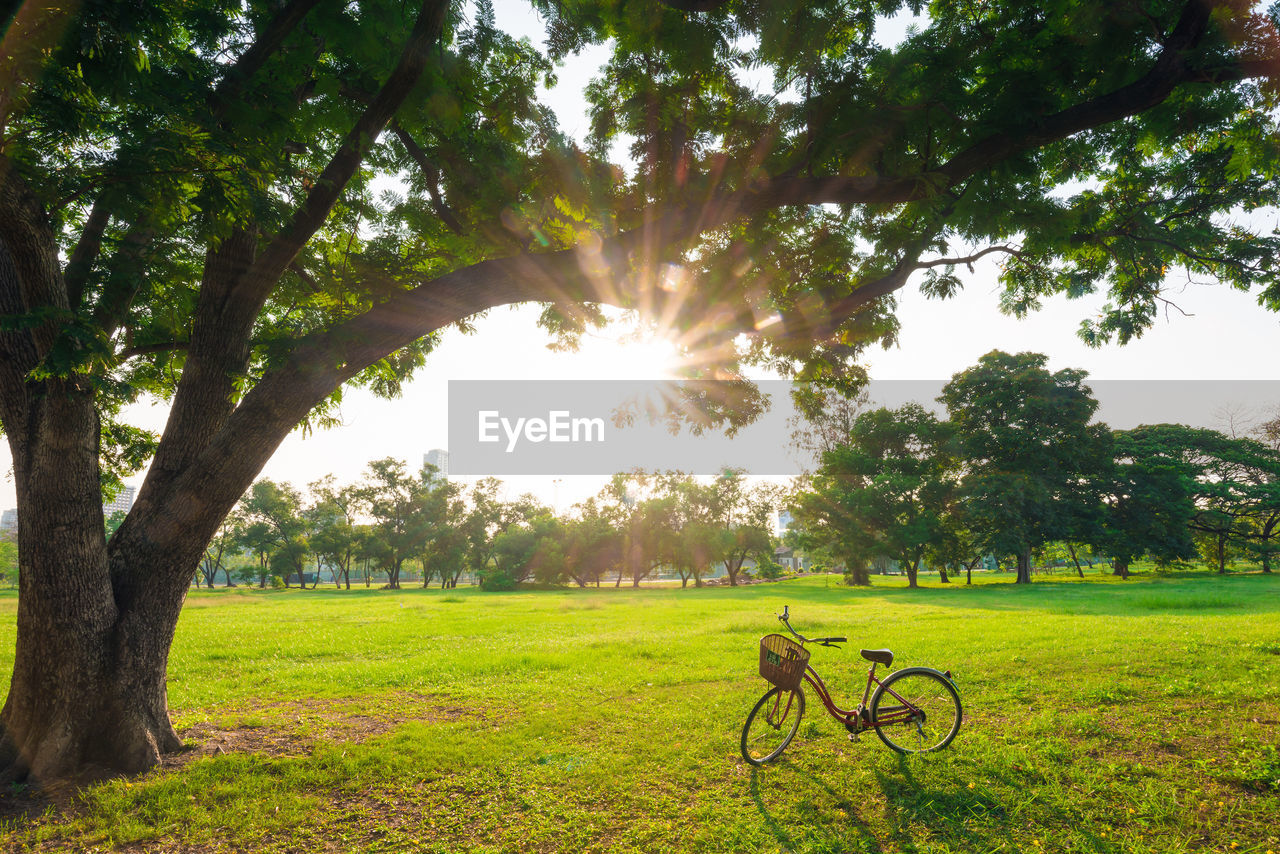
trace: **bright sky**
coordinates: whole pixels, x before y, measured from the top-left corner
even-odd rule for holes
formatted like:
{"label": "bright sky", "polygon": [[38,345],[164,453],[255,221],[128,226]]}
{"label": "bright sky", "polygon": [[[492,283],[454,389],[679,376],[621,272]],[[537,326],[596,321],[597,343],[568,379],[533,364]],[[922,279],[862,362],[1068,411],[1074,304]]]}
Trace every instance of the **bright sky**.
{"label": "bright sky", "polygon": [[[896,349],[867,354],[873,379],[943,379],[973,364],[980,355],[997,348],[1013,352],[1032,350],[1050,355],[1050,368],[1083,367],[1094,379],[1280,379],[1275,354],[1280,335],[1280,316],[1260,309],[1252,296],[1217,286],[1192,286],[1172,297],[1187,316],[1173,311],[1143,338],[1124,347],[1087,348],[1074,334],[1082,319],[1096,313],[1103,299],[1070,302],[1063,298],[1049,300],[1042,311],[1021,321],[999,314],[993,265],[979,266],[960,295],[947,301],[928,300],[910,285],[900,297],[901,341]],[[343,483],[358,479],[369,460],[389,456],[405,459],[416,469],[427,449],[447,448],[446,387],[450,379],[649,379],[670,373],[671,347],[657,341],[618,341],[617,330],[589,336],[578,353],[557,353],[546,349],[547,336],[535,327],[537,308],[498,309],[476,322],[475,335],[450,333],[397,401],[380,400],[359,389],[346,395],[342,426],[307,436],[291,434],[261,475],[301,486],[331,472]],[[580,90],[608,56],[604,48],[593,48],[559,73],[560,84],[546,96],[566,131],[581,140],[589,129]],[[510,495],[529,490],[562,509],[599,489],[601,478],[559,478],[507,478]],[[498,26],[541,43],[541,26],[526,4],[498,0]],[[141,404],[129,411],[132,422],[159,432],[168,413],[162,406]],[[11,472],[0,484],[0,509],[16,505]],[[1261,409],[1280,401],[1239,401],[1243,408]],[[0,465],[7,472],[12,464],[4,444]],[[1274,214],[1263,225],[1276,228]],[[129,482],[141,484],[141,474]]]}

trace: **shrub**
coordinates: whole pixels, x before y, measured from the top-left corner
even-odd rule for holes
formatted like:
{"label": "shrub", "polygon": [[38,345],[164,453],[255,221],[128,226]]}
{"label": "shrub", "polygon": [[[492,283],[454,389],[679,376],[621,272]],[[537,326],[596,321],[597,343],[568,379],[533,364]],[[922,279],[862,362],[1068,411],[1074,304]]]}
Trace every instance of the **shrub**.
{"label": "shrub", "polygon": [[480,573],[478,584],[480,589],[493,592],[514,590],[517,585],[517,581],[510,573],[496,569],[491,569]]}

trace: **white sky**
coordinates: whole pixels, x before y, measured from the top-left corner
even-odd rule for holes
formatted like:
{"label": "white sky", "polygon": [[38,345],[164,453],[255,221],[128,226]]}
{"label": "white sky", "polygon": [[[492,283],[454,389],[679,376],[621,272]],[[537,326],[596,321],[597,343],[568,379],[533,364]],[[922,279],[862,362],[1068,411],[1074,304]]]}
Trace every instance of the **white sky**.
{"label": "white sky", "polygon": [[[1048,300],[1043,310],[1021,321],[999,314],[993,265],[979,266],[959,295],[947,301],[927,300],[911,285],[900,295],[901,341],[892,351],[871,350],[867,359],[873,379],[943,379],[973,364],[980,355],[997,348],[1013,352],[1031,350],[1049,354],[1051,369],[1082,367],[1095,379],[1280,379],[1275,356],[1280,333],[1280,316],[1261,309],[1252,296],[1217,286],[1192,286],[1172,298],[1189,317],[1173,311],[1141,339],[1124,347],[1087,348],[1075,335],[1081,320],[1097,312],[1101,297],[1072,302],[1060,297]],[[607,332],[587,338],[578,353],[556,353],[546,349],[547,336],[535,327],[538,308],[498,309],[476,322],[475,335],[449,334],[399,399],[386,402],[358,389],[347,393],[342,426],[306,436],[291,434],[261,474],[301,486],[331,472],[343,483],[358,479],[369,460],[389,456],[405,459],[416,469],[428,449],[448,446],[446,410],[447,382],[452,379],[649,379],[666,374],[668,349],[657,343],[618,342]],[[545,99],[556,111],[563,129],[581,141],[589,128],[580,90],[607,58],[606,48],[593,48],[558,73],[560,83]],[[599,489],[603,479],[581,476],[564,478],[506,478],[511,495],[529,490],[562,509]],[[498,1],[498,26],[541,43],[541,26],[526,4]],[[160,432],[168,410],[141,403],[128,411],[131,422]],[[0,509],[16,505],[11,472],[0,484]],[[0,468],[8,473],[11,463],[6,443],[0,451]],[[1272,406],[1277,401],[1239,401],[1244,409]],[[1276,227],[1273,214],[1264,225]],[[141,474],[128,482],[141,484]]]}

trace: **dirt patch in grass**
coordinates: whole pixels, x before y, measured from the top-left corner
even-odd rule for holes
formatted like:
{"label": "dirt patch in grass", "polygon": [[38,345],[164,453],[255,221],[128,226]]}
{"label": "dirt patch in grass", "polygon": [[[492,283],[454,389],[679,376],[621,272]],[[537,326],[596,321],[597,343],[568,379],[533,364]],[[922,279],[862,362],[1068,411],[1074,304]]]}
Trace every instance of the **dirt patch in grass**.
{"label": "dirt patch in grass", "polygon": [[[163,756],[155,773],[175,772],[199,758],[236,753],[262,753],[273,757],[308,756],[319,743],[358,743],[386,734],[404,723],[417,722],[435,724],[466,720],[486,721],[496,717],[491,710],[480,710],[459,704],[455,698],[406,692],[377,699],[378,708],[372,711],[370,699],[309,699],[255,704],[216,712],[219,718],[176,728],[188,749]],[[84,780],[63,782],[39,791],[24,785],[7,785],[0,789],[0,835],[11,827],[30,823],[49,813],[62,816],[77,809],[80,787],[117,776],[102,770],[91,770]],[[161,847],[153,850],[205,851],[199,846],[192,848]],[[180,719],[184,712],[174,710]]]}
{"label": "dirt patch in grass", "polygon": [[379,710],[369,710],[369,700],[333,699],[305,699],[259,704],[222,713],[222,720],[199,722],[177,730],[189,749],[163,758],[161,767],[167,770],[180,767],[198,758],[235,752],[262,753],[272,756],[295,756],[309,754],[317,743],[360,742],[383,735],[404,723],[413,722],[436,724],[464,720],[488,720],[492,713],[461,705],[447,696],[406,693],[379,700]]}

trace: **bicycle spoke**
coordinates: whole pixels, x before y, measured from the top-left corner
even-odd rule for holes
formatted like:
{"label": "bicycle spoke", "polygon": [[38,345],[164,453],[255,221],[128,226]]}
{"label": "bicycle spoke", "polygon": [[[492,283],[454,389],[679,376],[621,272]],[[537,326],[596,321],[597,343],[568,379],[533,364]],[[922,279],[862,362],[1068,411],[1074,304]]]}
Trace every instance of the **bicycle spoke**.
{"label": "bicycle spoke", "polygon": [[890,747],[903,752],[921,752],[937,749],[950,741],[959,725],[959,703],[950,686],[940,675],[924,670],[907,670],[886,680],[874,703],[875,726],[879,735]]}
{"label": "bicycle spoke", "polygon": [[743,730],[741,741],[742,756],[751,764],[760,765],[777,757],[794,738],[804,711],[804,697],[801,691],[786,691],[774,688],[758,701],[748,718]]}

